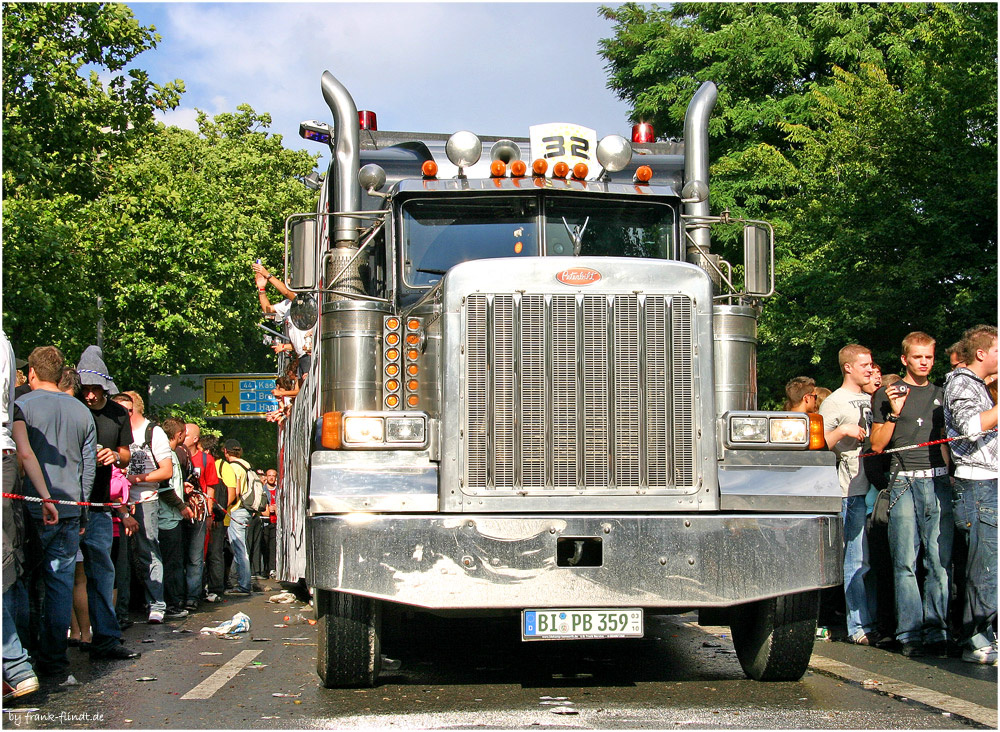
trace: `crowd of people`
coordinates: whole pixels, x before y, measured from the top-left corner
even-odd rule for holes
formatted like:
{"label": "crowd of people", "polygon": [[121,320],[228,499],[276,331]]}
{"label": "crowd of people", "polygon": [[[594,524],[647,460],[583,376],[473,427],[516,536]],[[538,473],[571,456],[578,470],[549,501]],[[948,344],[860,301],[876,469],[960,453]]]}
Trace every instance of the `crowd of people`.
{"label": "crowd of people", "polygon": [[[997,483],[998,473],[997,410],[997,328],[982,324],[966,331],[962,339],[947,350],[953,369],[939,386],[928,379],[935,360],[935,340],[924,332],[912,332],[901,342],[903,375],[883,374],[867,347],[849,343],[838,353],[843,382],[834,392],[819,389],[811,377],[796,377],[787,383],[785,410],[821,414],[827,445],[835,454],[843,501],[844,579],[842,593],[823,595],[823,621],[843,632],[846,641],[860,645],[896,648],[906,657],[953,655],[975,664],[997,664]],[[887,510],[887,519],[879,509],[880,499]]]}
{"label": "crowd of people", "polygon": [[150,625],[185,617],[205,603],[219,603],[223,594],[246,597],[263,589],[254,582],[274,574],[277,470],[253,470],[237,440],[202,435],[199,425],[168,417],[159,426],[145,416],[144,399],[135,391],[119,392],[97,346],[87,347],[75,368],[66,366],[63,354],[52,345],[35,348],[24,363],[16,359],[6,335],[0,331],[0,392],[2,396],[3,500],[3,699],[19,698],[39,689],[39,677],[66,680],[71,646],[93,659],[126,660],[140,657],[140,652],[125,645],[122,634],[139,612]]}

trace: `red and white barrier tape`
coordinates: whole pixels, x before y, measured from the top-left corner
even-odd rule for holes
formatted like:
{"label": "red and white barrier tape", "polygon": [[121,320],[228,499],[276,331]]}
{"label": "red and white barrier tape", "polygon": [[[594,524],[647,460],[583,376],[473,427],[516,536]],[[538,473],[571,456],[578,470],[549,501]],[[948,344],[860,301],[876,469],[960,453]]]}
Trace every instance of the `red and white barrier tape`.
{"label": "red and white barrier tape", "polygon": [[50,503],[58,505],[98,507],[109,507],[111,508],[134,505],[147,502],[154,500],[158,496],[153,496],[127,504],[118,503],[82,502],[54,499],[50,498],[46,499],[34,496],[28,496],[4,492],[2,495],[5,498],[17,499],[31,502],[46,503]]}
{"label": "red and white barrier tape", "polygon": [[988,434],[996,432],[997,428],[992,429],[969,435],[963,435],[931,441],[889,449],[879,452],[872,452],[859,455],[859,459],[874,456],[884,455],[947,443],[958,440],[973,440]]}

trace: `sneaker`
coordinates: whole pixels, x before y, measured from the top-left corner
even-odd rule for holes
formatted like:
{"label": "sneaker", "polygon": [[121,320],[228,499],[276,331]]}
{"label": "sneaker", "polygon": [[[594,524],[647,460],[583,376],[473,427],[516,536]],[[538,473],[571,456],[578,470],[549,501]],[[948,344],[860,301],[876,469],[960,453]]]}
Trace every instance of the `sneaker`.
{"label": "sneaker", "polygon": [[39,689],[39,682],[37,677],[33,675],[22,680],[15,685],[11,685],[5,679],[3,682],[3,700],[18,698],[31,694]]}
{"label": "sneaker", "polygon": [[172,607],[167,609],[166,612],[163,616],[166,619],[180,619],[188,616],[189,614],[188,610],[181,608]]}
{"label": "sneaker", "polygon": [[250,596],[251,592],[238,589],[229,589],[224,592],[225,595],[232,596]]}
{"label": "sneaker", "polygon": [[190,612],[197,611],[199,606],[197,601],[190,601],[184,604],[184,608]]}
{"label": "sneaker", "polygon": [[221,600],[218,594],[214,593],[208,593],[205,598],[205,601],[209,603],[219,603]]}
{"label": "sneaker", "polygon": [[133,626],[134,622],[129,618],[119,618],[118,621],[119,628],[123,631]]}
{"label": "sneaker", "polygon": [[156,610],[152,610],[149,614],[148,619],[148,624],[161,624],[164,619],[164,612]]}
{"label": "sneaker", "polygon": [[924,647],[922,643],[918,642],[903,642],[902,645],[901,653],[904,657],[908,657],[912,658],[917,657],[921,657],[925,655]]}
{"label": "sneaker", "polygon": [[983,665],[996,665],[998,656],[996,648],[991,643],[991,645],[976,649],[966,649],[962,655],[962,660],[969,663],[973,663]]}

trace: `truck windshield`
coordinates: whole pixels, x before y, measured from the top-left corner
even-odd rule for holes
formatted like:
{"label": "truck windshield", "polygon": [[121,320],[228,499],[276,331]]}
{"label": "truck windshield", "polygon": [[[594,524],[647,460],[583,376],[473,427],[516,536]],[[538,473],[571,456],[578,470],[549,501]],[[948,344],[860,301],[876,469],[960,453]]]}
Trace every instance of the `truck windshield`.
{"label": "truck windshield", "polygon": [[437,282],[452,267],[467,260],[506,257],[549,256],[600,256],[673,258],[674,208],[668,204],[649,200],[636,201],[599,197],[549,196],[463,196],[409,199],[401,204],[404,283],[410,287],[428,287]]}
{"label": "truck windshield", "polygon": [[539,205],[537,197],[464,197],[408,200],[402,207],[403,221],[404,281],[412,287],[428,286],[438,281],[452,267],[467,260],[539,255],[538,221]]}

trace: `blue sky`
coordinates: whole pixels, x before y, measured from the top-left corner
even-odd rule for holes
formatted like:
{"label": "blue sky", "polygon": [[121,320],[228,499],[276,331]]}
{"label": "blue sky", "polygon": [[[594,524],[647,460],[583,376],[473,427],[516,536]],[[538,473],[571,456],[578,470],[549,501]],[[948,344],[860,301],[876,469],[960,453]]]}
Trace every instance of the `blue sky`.
{"label": "blue sky", "polygon": [[599,137],[609,133],[629,134],[628,106],[606,87],[607,73],[598,52],[599,39],[613,35],[613,25],[598,15],[598,2],[524,3],[358,3],[336,2],[296,3],[128,3],[142,25],[154,25],[162,39],[158,47],[137,57],[135,65],[148,71],[156,83],[182,78],[187,90],[178,109],[160,116],[167,123],[195,130],[196,108],[211,115],[233,110],[242,102],[273,116],[271,132],[282,135],[285,145],[321,153],[322,147],[298,138],[298,123],[305,118],[333,122],[320,92],[320,74],[329,69],[350,91],[358,107],[377,113],[379,129],[449,133],[465,128],[484,135],[527,136],[529,125],[547,122],[572,122],[595,128]]}

